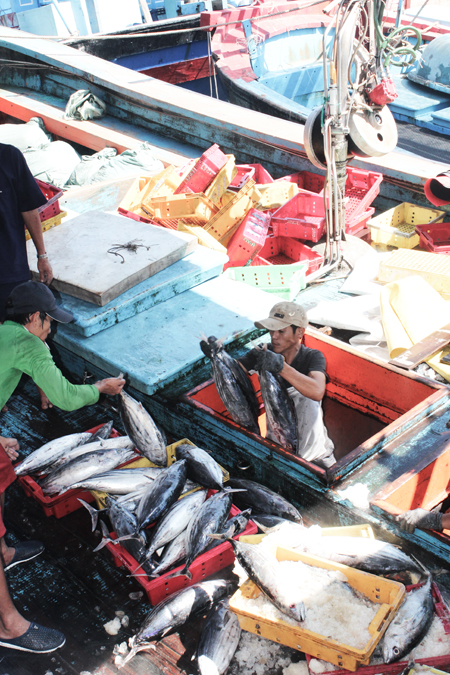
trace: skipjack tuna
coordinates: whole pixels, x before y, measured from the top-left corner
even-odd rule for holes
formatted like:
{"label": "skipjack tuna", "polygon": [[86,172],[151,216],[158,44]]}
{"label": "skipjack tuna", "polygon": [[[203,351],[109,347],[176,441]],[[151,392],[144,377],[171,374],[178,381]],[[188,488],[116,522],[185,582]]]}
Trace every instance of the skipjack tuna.
{"label": "skipjack tuna", "polygon": [[119,407],[121,418],[127,433],[133,441],[141,454],[151,461],[151,462],[160,466],[167,466],[166,440],[150,415],[140,403],[122,390],[119,396]]}
{"label": "skipjack tuna", "polygon": [[212,374],[218,392],[221,399],[232,418],[236,423],[257,434],[260,433],[258,422],[259,406],[256,396],[249,378],[237,361],[230,356],[224,349],[222,343],[213,336],[200,341],[200,346],[204,354],[211,359]]}

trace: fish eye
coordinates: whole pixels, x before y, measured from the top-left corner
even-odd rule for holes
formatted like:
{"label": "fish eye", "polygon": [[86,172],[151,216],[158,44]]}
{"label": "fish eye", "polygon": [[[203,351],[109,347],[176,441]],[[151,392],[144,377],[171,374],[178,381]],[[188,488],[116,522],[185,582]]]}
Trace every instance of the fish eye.
{"label": "fish eye", "polygon": [[399,649],[398,647],[394,647],[393,650],[394,654],[397,656],[399,653]]}

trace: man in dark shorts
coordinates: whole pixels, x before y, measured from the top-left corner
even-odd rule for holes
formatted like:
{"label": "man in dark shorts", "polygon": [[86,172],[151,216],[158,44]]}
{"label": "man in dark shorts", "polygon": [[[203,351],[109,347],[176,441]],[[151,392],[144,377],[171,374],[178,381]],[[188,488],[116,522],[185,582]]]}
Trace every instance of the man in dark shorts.
{"label": "man in dark shorts", "polygon": [[[334,446],[328,435],[323,419],[321,402],[325,393],[326,381],[326,359],[320,351],[306,347],[301,343],[308,323],[307,314],[301,306],[293,302],[280,302],[273,307],[268,318],[254,323],[257,328],[266,329],[270,332],[271,341],[264,356],[264,367],[274,374],[278,374],[286,380],[289,394],[294,403],[297,419],[297,454],[307,461],[312,462],[325,469],[330,467],[335,463]],[[261,355],[260,349],[253,349],[239,360],[247,371],[254,370]],[[272,439],[271,431],[268,429],[267,437]]]}
{"label": "man in dark shorts", "polygon": [[30,279],[24,226],[27,227],[36,249],[41,282],[50,284],[53,277],[52,269],[45,249],[40,218],[38,209],[46,203],[46,199],[29,169],[21,151],[14,147],[0,143],[0,323],[5,319],[5,302],[15,286]]}

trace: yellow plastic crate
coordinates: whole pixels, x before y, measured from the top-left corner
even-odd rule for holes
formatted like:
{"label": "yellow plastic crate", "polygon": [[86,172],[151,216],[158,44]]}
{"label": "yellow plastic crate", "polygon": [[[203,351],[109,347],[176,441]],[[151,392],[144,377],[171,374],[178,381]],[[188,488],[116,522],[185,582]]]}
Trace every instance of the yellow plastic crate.
{"label": "yellow plastic crate", "polygon": [[205,230],[209,232],[212,236],[225,246],[238,226],[249,210],[260,198],[259,190],[255,190],[256,185],[254,181],[250,179],[239,192],[236,193],[233,198],[214,215],[205,226]]}
{"label": "yellow plastic crate", "polygon": [[252,582],[247,582],[230,598],[230,607],[237,614],[241,628],[248,631],[333,664],[343,669],[354,671],[361,665],[367,665],[373,652],[404,599],[405,589],[402,584],[336,563],[330,562],[320,558],[296,552],[292,550],[278,547],[276,555],[279,561],[291,560],[300,561],[313,566],[342,572],[347,578],[349,585],[357,591],[364,594],[371,602],[379,604],[380,608],[369,627],[371,637],[363,649],[357,649],[302,628],[300,624],[294,626],[282,620],[270,620],[251,611],[245,611],[238,607],[240,596],[249,597],[257,597],[259,590]]}
{"label": "yellow plastic crate", "polygon": [[220,208],[220,201],[237,172],[234,155],[227,155],[228,160],[224,167],[220,170],[209,186],[204,191],[205,196]]}
{"label": "yellow plastic crate", "polygon": [[[374,533],[372,527],[368,524],[363,524],[359,525],[328,528],[323,528],[321,531],[321,536],[340,536],[361,537],[375,539]],[[266,535],[264,534],[248,535],[244,535],[238,540],[249,544],[259,544]]]}
{"label": "yellow plastic crate", "polygon": [[[167,466],[172,465],[176,460],[176,446],[183,444],[188,444],[194,446],[196,445],[188,439],[184,438],[166,447],[167,461]],[[123,468],[156,467],[157,466],[146,458],[143,457],[123,466],[119,470]],[[94,497],[99,509],[105,508],[107,493],[99,491],[91,491],[91,493]],[[219,464],[223,474],[223,481],[225,482],[229,480],[229,472],[221,466]],[[183,494],[183,497],[202,488],[199,487]]]}
{"label": "yellow plastic crate", "polygon": [[187,224],[196,225],[204,225],[218,212],[218,208],[204,195],[191,193],[189,194],[181,194],[164,197],[150,198],[151,210],[153,211],[155,220],[162,222],[168,219],[173,220],[183,219]]}
{"label": "yellow plastic crate", "polygon": [[274,181],[276,182],[265,184],[257,184],[256,187],[261,193],[261,197],[257,208],[268,209],[275,208],[279,208],[292,198],[297,195],[299,189],[297,183],[286,181]]}
{"label": "yellow plastic crate", "polygon": [[[48,219],[41,222],[42,232],[45,232],[50,229],[56,226],[61,224],[62,219],[67,216],[67,212],[61,211],[60,213]],[[25,229],[25,235],[27,242],[31,237],[27,229]]]}
{"label": "yellow plastic crate", "polygon": [[400,249],[392,252],[388,259],[380,263],[378,276],[378,280],[382,282],[389,282],[398,280],[413,275],[418,275],[422,277],[434,288],[440,293],[446,296],[450,294],[450,256],[421,251],[403,250]]}
{"label": "yellow plastic crate", "polygon": [[215,239],[207,232],[206,232],[202,226],[192,225],[187,224],[185,221],[179,219],[177,229],[180,231],[186,232],[191,234],[197,237],[199,244],[211,249],[218,251],[222,253],[226,254],[227,250],[224,246]]}
{"label": "yellow plastic crate", "polygon": [[371,237],[373,242],[393,246],[400,248],[412,249],[419,245],[419,235],[415,233],[415,225],[426,224],[440,215],[444,216],[445,212],[417,206],[409,203],[403,203],[398,206],[387,211],[369,220],[366,226],[371,228]]}

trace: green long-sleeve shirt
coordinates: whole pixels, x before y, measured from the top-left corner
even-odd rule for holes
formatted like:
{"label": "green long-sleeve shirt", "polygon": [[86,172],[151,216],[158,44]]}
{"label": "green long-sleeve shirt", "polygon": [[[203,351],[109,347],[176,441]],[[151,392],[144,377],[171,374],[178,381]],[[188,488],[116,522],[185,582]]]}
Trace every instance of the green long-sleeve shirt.
{"label": "green long-sleeve shirt", "polygon": [[57,367],[46,344],[36,336],[28,332],[22,325],[9,321],[0,326],[0,409],[4,406],[14,391],[20,380],[22,373],[29,375],[33,380],[44,392],[52,404],[64,410],[71,411],[97,402],[99,398],[99,390],[93,385],[73,385],[65,378]]}

